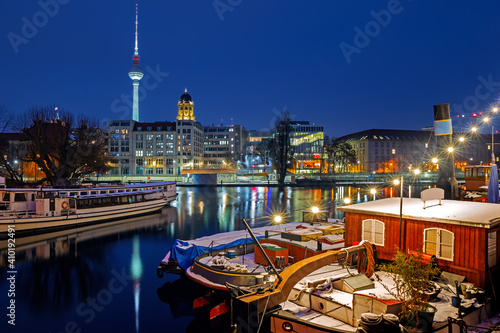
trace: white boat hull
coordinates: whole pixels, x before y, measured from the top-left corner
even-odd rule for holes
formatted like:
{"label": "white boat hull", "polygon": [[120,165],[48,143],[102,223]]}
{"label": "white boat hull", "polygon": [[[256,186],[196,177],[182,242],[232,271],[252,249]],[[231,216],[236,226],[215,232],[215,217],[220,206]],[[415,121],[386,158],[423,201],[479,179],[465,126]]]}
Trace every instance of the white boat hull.
{"label": "white boat hull", "polygon": [[74,225],[90,223],[94,223],[130,217],[151,213],[160,210],[175,198],[151,200],[147,202],[91,209],[84,210],[75,214],[56,216],[47,216],[39,217],[35,216],[16,218],[0,218],[0,233],[6,233],[10,225],[16,227],[12,228],[17,232],[21,231],[68,227]]}

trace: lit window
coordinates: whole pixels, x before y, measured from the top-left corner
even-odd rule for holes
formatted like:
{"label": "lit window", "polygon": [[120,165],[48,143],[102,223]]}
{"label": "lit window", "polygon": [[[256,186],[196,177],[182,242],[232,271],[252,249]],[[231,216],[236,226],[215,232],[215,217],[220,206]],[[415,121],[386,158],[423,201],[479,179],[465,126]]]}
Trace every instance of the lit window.
{"label": "lit window", "polygon": [[373,244],[380,246],[384,246],[385,224],[378,220],[371,219],[367,219],[362,221],[362,240],[366,240]]}
{"label": "lit window", "polygon": [[454,255],[454,233],[444,229],[438,228],[429,228],[424,230],[424,253],[435,255],[439,259],[453,261]]}
{"label": "lit window", "polygon": [[139,157],[143,156],[143,151],[137,150],[136,151],[136,156]]}
{"label": "lit window", "polygon": [[396,154],[396,150],[394,149],[392,149],[392,154]]}

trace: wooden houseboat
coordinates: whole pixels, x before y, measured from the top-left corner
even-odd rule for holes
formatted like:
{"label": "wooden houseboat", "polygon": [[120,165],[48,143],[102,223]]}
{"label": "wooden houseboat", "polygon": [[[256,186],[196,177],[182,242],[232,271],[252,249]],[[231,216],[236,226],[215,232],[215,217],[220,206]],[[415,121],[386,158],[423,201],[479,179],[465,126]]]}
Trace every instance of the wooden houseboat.
{"label": "wooden houseboat", "polygon": [[[468,281],[488,290],[492,289],[496,281],[500,281],[499,267],[500,237],[500,204],[495,204],[464,201],[443,200],[425,201],[415,198],[402,198],[402,210],[400,210],[400,198],[389,198],[341,207],[337,209],[345,213],[345,227],[347,231],[345,235],[346,246],[364,240],[372,242],[376,247],[378,258],[389,260],[393,259],[401,237],[401,249],[406,252],[412,250],[422,249],[424,253],[436,256],[438,265],[441,270],[465,276]],[[497,296],[500,290],[497,283],[495,287]],[[427,194],[423,191],[423,197]]]}

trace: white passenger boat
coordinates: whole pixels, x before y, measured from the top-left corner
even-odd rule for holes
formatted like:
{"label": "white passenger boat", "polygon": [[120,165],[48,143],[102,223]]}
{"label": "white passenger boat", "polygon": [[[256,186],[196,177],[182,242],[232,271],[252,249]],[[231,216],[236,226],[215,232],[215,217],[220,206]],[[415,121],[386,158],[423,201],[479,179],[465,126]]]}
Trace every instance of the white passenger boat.
{"label": "white passenger boat", "polygon": [[145,214],[160,210],[177,197],[175,182],[163,182],[161,183],[150,183],[116,186],[103,186],[92,188],[77,188],[57,189],[53,188],[33,189],[0,189],[0,233],[7,232],[9,226],[14,226],[15,232],[48,228],[57,228],[86,223],[93,223]]}

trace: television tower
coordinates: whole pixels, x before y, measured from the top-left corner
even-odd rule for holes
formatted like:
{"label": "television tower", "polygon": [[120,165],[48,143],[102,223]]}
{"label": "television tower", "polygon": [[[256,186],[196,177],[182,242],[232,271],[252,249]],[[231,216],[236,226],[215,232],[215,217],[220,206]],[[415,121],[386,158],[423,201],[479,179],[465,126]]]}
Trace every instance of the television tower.
{"label": "television tower", "polygon": [[138,41],[138,4],[136,4],[136,14],[135,29],[136,27],[135,36],[135,49],[133,57],[133,64],[128,73],[130,78],[133,80],[133,112],[132,119],[135,121],[139,121],[139,80],[141,80],[144,74],[139,64]]}

